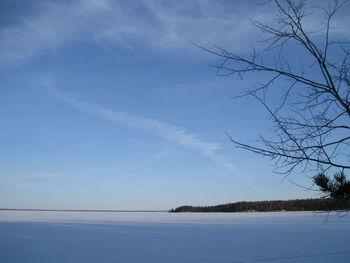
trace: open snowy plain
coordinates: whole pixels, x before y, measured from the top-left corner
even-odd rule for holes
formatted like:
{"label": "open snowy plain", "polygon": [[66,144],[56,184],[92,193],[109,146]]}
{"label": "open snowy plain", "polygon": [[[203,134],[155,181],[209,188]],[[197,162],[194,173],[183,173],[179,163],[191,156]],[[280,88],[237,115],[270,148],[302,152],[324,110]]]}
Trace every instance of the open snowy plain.
{"label": "open snowy plain", "polygon": [[350,215],[334,213],[330,214],[309,212],[257,213],[190,213],[178,214],[162,212],[69,212],[37,211],[0,211],[0,262],[12,263],[71,262],[78,263],[103,262],[178,262],[225,262],[230,263],[257,262],[333,262],[350,262]]}

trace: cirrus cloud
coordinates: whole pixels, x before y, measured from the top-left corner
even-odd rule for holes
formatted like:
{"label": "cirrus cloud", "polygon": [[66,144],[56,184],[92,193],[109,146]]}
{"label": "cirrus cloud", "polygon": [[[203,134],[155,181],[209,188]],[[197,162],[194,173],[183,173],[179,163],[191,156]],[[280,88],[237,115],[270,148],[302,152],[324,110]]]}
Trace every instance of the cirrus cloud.
{"label": "cirrus cloud", "polygon": [[[110,50],[117,48],[126,48],[132,51],[140,43],[146,47],[169,51],[170,50],[183,50],[190,47],[187,39],[205,44],[245,48],[254,35],[254,29],[249,21],[248,17],[267,17],[257,9],[248,9],[246,5],[242,5],[228,3],[224,4],[217,1],[160,1],[156,0],[144,1],[127,1],[121,0],[117,1],[103,0],[79,0],[77,1],[39,1],[35,8],[35,12],[29,14],[17,13],[20,18],[17,23],[0,27],[0,63],[13,63],[25,61],[38,55],[55,53],[60,47],[68,44],[81,41],[93,42],[103,48]],[[249,10],[255,11],[248,14]]]}
{"label": "cirrus cloud", "polygon": [[170,141],[187,148],[198,152],[209,159],[213,162],[230,171],[237,176],[242,176],[247,179],[252,180],[250,176],[240,171],[228,156],[223,155],[218,152],[222,149],[221,144],[204,140],[180,127],[166,123],[156,119],[141,117],[125,112],[112,110],[95,103],[88,102],[80,100],[75,96],[61,91],[55,87],[51,78],[43,79],[42,85],[49,90],[51,96],[86,114],[95,116],[99,118],[132,128],[142,130],[163,139]]}

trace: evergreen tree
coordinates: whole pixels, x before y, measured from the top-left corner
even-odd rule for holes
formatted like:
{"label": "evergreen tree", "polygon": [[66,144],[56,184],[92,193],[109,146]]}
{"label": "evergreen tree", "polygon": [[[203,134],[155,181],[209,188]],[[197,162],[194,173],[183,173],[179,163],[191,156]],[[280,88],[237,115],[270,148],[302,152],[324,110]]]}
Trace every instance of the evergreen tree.
{"label": "evergreen tree", "polygon": [[321,173],[313,177],[313,180],[316,185],[320,188],[320,191],[324,192],[326,195],[326,197],[330,197],[338,199],[350,199],[350,181],[346,179],[346,177],[343,171],[342,172],[334,174],[333,179],[327,176],[323,173]]}

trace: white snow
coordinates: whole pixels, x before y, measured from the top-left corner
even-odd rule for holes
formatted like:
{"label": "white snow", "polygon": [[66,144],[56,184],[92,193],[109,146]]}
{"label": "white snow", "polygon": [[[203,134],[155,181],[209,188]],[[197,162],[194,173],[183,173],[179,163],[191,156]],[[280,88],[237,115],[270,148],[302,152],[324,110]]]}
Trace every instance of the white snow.
{"label": "white snow", "polygon": [[0,262],[26,262],[30,263],[39,262],[82,262],[86,263],[93,262],[153,262],[228,262],[232,263],[255,262],[349,262],[350,254],[349,238],[350,234],[350,214],[342,213],[289,212],[277,213],[188,213],[144,212],[64,212],[42,211],[0,211]]}

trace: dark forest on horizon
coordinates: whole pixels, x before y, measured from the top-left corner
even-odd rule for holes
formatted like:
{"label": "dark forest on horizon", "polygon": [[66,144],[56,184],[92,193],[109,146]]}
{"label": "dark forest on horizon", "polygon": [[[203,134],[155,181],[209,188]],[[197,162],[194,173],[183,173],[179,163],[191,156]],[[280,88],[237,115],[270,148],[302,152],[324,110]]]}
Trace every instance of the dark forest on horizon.
{"label": "dark forest on horizon", "polygon": [[321,198],[319,199],[307,199],[285,200],[261,201],[245,201],[233,203],[224,204],[213,206],[191,206],[189,205],[183,206],[170,210],[170,212],[266,212],[289,211],[325,211],[346,210],[350,210],[350,200],[342,200],[330,198]]}

